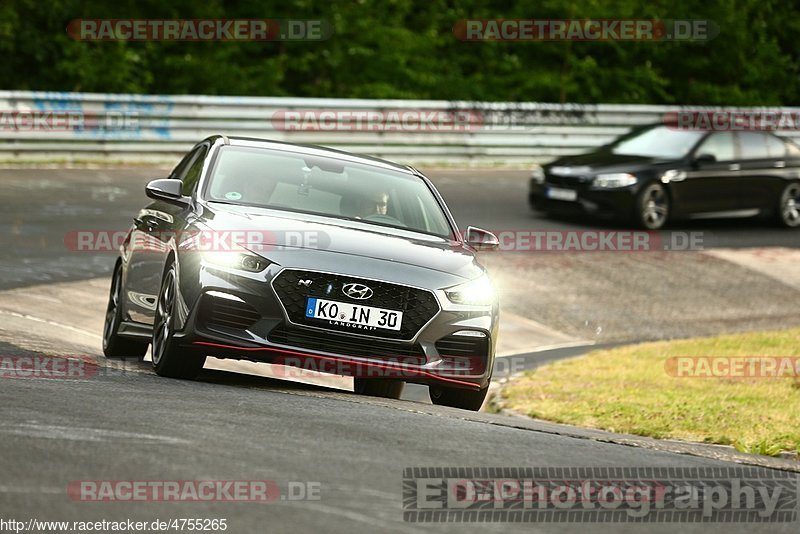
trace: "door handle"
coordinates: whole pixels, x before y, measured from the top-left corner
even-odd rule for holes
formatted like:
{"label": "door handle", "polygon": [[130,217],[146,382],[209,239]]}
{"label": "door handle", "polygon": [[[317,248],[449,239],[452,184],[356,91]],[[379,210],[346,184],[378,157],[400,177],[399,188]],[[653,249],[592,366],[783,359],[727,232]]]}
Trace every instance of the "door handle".
{"label": "door handle", "polygon": [[786,164],[785,161],[777,161],[773,163],[773,167],[778,168],[785,168]]}
{"label": "door handle", "polygon": [[741,169],[741,168],[740,164],[736,163],[732,163],[734,164],[730,164],[728,168],[731,171],[737,171]]}

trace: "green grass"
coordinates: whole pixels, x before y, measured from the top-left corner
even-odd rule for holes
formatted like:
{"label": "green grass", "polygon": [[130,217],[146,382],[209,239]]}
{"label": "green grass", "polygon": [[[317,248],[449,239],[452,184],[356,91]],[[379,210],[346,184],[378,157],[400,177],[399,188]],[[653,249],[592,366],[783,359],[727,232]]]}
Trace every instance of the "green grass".
{"label": "green grass", "polygon": [[766,378],[711,378],[677,377],[667,371],[667,359],[674,357],[762,356],[785,357],[800,357],[800,328],[782,331],[763,332],[667,342],[656,342],[591,353],[582,357],[555,363],[527,373],[504,388],[500,402],[503,407],[537,418],[563,423],[645,436],[730,445],[741,451],[774,456],[784,451],[800,453],[800,380],[796,377]]}

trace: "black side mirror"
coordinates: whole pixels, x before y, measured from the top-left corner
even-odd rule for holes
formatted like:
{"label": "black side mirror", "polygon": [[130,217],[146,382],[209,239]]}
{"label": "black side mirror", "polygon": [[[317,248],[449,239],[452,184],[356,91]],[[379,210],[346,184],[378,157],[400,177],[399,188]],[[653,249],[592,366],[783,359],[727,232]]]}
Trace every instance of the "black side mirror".
{"label": "black side mirror", "polygon": [[707,153],[701,153],[694,158],[693,162],[697,165],[712,163],[716,162],[716,158],[713,154]]}
{"label": "black side mirror", "polygon": [[150,198],[163,201],[182,206],[190,205],[190,197],[182,196],[182,183],[180,180],[167,178],[154,180],[150,182],[146,185],[146,195]]}
{"label": "black side mirror", "polygon": [[496,249],[499,245],[499,240],[497,236],[491,232],[473,226],[469,226],[466,231],[465,236],[465,242],[477,250],[491,250]]}

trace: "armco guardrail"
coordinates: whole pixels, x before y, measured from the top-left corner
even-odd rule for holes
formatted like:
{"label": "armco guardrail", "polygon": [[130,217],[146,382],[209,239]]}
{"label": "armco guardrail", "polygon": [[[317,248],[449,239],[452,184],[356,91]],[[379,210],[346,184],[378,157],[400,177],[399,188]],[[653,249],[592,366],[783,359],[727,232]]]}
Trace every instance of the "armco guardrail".
{"label": "armco guardrail", "polygon": [[[375,100],[273,97],[169,96],[48,92],[0,91],[0,161],[172,161],[203,137],[216,133],[267,138],[287,142],[317,144],[412,163],[498,163],[521,164],[545,161],[561,155],[579,153],[606,143],[634,126],[660,121],[669,113],[686,109],[678,107],[639,105],[457,102],[426,100]],[[794,137],[796,130],[781,132]]]}

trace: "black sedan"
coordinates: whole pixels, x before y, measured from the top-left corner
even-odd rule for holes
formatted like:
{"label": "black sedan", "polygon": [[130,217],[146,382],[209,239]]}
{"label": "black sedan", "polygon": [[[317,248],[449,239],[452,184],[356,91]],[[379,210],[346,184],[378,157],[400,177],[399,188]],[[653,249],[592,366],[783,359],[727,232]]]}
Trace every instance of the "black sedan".
{"label": "black sedan", "polygon": [[800,147],[767,131],[715,131],[681,130],[661,123],[636,129],[611,143],[587,154],[565,157],[533,170],[529,188],[529,203],[533,209],[550,213],[577,213],[620,218],[650,230],[662,228],[669,220],[688,218],[766,216],[785,227],[800,228]]}
{"label": "black sedan", "polygon": [[498,328],[498,299],[484,269],[476,260],[474,250],[498,246],[495,235],[470,226],[462,236],[445,203],[429,180],[414,168],[328,149],[217,135],[203,141],[187,154],[168,178],[149,182],[145,192],[154,201],[139,212],[125,241],[114,270],[103,336],[103,348],[107,357],[143,357],[150,345],[153,364],[158,375],[191,379],[198,374],[208,356],[274,363],[354,377],[356,390],[364,394],[397,398],[405,381],[428,385],[433,403],[477,410],[484,400],[492,374]]}

